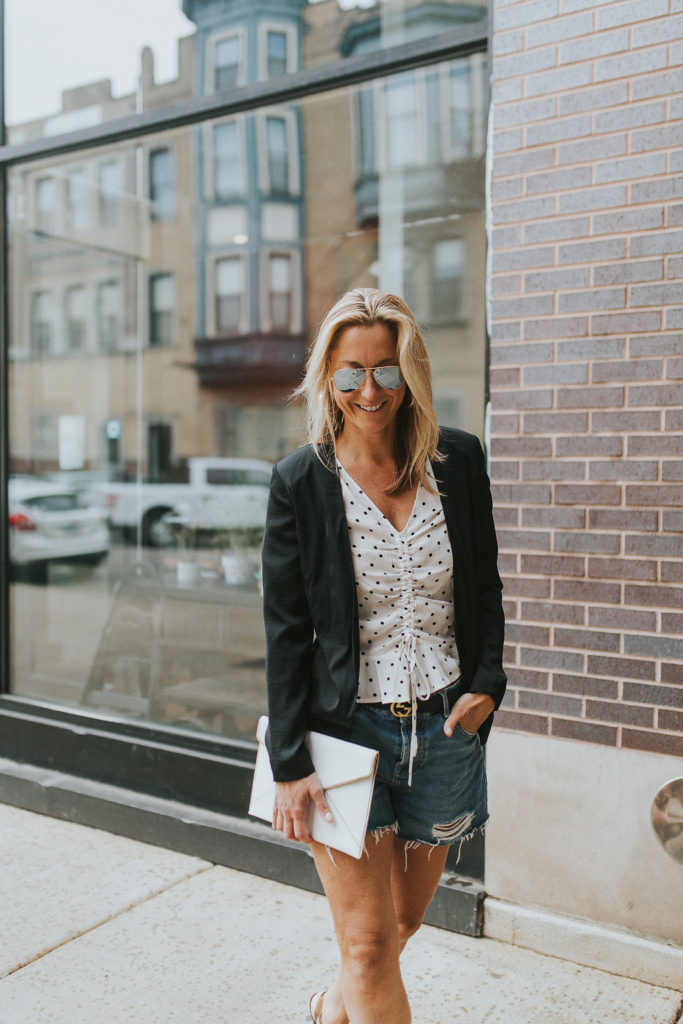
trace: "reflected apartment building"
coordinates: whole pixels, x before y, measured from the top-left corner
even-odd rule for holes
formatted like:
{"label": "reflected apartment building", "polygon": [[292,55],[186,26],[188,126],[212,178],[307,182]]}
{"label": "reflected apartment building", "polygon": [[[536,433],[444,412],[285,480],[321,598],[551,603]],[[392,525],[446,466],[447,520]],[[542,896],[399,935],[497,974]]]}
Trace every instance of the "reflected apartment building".
{"label": "reflected apartment building", "polygon": [[[341,293],[354,286],[375,286],[404,295],[425,328],[435,373],[435,399],[440,420],[482,433],[484,421],[486,338],[483,287],[485,266],[484,161],[488,74],[485,55],[476,54],[442,65],[423,67],[339,92],[177,129],[111,148],[13,169],[10,280],[13,321],[10,368],[14,406],[11,443],[12,471],[92,470],[112,478],[176,479],[186,458],[196,455],[237,455],[276,459],[303,440],[301,408],[289,400],[320,316]],[[308,5],[299,0],[247,4],[184,0],[183,11],[198,28],[178,43],[178,75],[171,82],[157,82],[151,49],[142,51],[138,90],[115,98],[107,80],[64,92],[58,115],[10,129],[10,142],[41,137],[101,120],[274,78],[342,56],[362,55],[404,37],[431,34],[462,24],[463,6],[409,4],[394,17],[379,18],[377,6],[340,12],[337,0]],[[484,12],[475,4],[463,9],[473,21]]]}

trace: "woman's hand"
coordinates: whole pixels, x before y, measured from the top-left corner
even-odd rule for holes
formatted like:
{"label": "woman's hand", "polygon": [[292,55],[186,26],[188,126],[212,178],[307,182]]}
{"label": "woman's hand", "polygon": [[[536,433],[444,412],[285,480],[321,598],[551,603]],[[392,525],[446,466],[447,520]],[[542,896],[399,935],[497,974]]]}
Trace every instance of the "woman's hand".
{"label": "woman's hand", "polygon": [[474,734],[488,717],[495,710],[495,701],[489,695],[478,693],[465,693],[454,704],[444,726],[444,731],[448,737],[452,735],[457,723],[467,732]]}
{"label": "woman's hand", "polygon": [[276,783],[273,822],[273,828],[281,831],[286,838],[304,842],[313,841],[307,830],[307,815],[309,800],[313,800],[319,813],[329,822],[335,820],[325,799],[324,791],[316,772],[304,778],[289,782]]}

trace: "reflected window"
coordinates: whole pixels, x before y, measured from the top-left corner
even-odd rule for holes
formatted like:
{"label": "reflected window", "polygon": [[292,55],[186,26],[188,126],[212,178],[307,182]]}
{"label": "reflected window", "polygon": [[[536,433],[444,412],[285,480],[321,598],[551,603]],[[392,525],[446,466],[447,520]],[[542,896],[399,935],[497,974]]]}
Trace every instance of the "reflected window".
{"label": "reflected window", "polygon": [[215,309],[216,329],[217,333],[230,334],[239,333],[241,326],[245,283],[243,259],[239,256],[232,256],[216,260],[215,266]]}
{"label": "reflected window", "polygon": [[33,410],[31,417],[31,452],[34,459],[43,460],[51,464],[55,461],[58,453],[58,439],[57,418],[53,412],[42,410]]}
{"label": "reflected window", "polygon": [[84,169],[76,169],[68,172],[66,180],[66,216],[68,229],[75,232],[83,232],[89,227],[88,204],[88,188],[86,175]]}
{"label": "reflected window", "polygon": [[433,252],[432,291],[432,313],[431,318],[433,322],[451,322],[464,319],[464,290],[465,244],[463,239],[449,239],[439,241],[435,244]]}
{"label": "reflected window", "polygon": [[267,117],[266,122],[266,134],[268,170],[270,190],[273,194],[287,195],[290,191],[289,159],[287,133],[287,123],[284,117]]}
{"label": "reflected window", "polygon": [[65,329],[67,350],[73,352],[81,350],[86,346],[86,326],[87,308],[86,289],[81,286],[75,286],[67,289],[65,295]]}
{"label": "reflected window", "polygon": [[472,119],[471,74],[469,65],[459,63],[452,66],[450,72],[450,138],[451,158],[466,158],[471,154],[472,148],[471,126]]}
{"label": "reflected window", "polygon": [[214,61],[213,86],[215,91],[221,91],[234,87],[240,83],[242,58],[242,40],[240,35],[236,34],[220,40],[214,43]]}
{"label": "reflected window", "polygon": [[369,176],[377,173],[376,143],[375,92],[372,86],[359,89],[358,96],[359,126],[360,168],[361,176]]}
{"label": "reflected window", "polygon": [[213,129],[213,150],[214,194],[217,199],[223,199],[232,198],[244,191],[243,169],[240,132],[238,123],[234,120],[215,125]]}
{"label": "reflected window", "polygon": [[158,422],[153,422],[148,423],[147,437],[148,477],[151,482],[163,482],[168,480],[172,472],[172,427],[170,423],[162,421]]}
{"label": "reflected window", "polygon": [[102,161],[98,167],[98,203],[99,223],[104,226],[113,226],[119,223],[121,219],[123,183],[123,168],[119,159]]}
{"label": "reflected window", "polygon": [[152,150],[149,155],[149,196],[151,203],[151,217],[155,220],[162,220],[174,218],[175,212],[175,176],[173,154],[169,148],[165,147]]}
{"label": "reflected window", "polygon": [[39,355],[47,354],[54,349],[55,331],[55,306],[53,293],[48,292],[37,292],[32,295],[31,308],[31,336],[30,345],[32,354]]}
{"label": "reflected window", "polygon": [[50,235],[54,233],[56,226],[56,216],[57,194],[56,182],[54,177],[49,176],[40,178],[36,182],[36,230],[42,233]]}
{"label": "reflected window", "polygon": [[290,332],[292,321],[292,261],[291,256],[284,254],[274,254],[269,257],[269,307],[271,330]]}
{"label": "reflected window", "polygon": [[98,345],[101,351],[108,352],[116,350],[120,345],[122,329],[122,302],[120,281],[107,281],[100,283],[97,287],[97,323]]}
{"label": "reflected window", "polygon": [[150,313],[149,334],[149,346],[156,347],[171,344],[174,340],[174,327],[176,300],[175,279],[173,275],[168,273],[160,273],[151,276],[149,284],[149,309]]}
{"label": "reflected window", "polygon": [[267,77],[272,78],[284,75],[287,71],[287,55],[288,41],[286,32],[269,30],[267,33]]}
{"label": "reflected window", "polygon": [[399,75],[387,82],[385,94],[386,110],[386,152],[388,167],[400,167],[416,164],[419,160],[418,111],[417,83],[413,72]]}

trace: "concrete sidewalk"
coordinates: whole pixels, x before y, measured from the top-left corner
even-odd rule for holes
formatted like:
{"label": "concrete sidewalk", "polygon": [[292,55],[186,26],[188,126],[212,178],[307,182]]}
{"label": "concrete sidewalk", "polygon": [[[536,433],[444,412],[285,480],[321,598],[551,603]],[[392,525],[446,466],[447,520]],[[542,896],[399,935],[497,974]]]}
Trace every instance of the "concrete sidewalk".
{"label": "concrete sidewalk", "polygon": [[[2,941],[0,945],[0,1024],[299,1024],[306,1019],[308,994],[332,979],[338,957],[327,902],[317,895],[129,839],[0,804],[0,828]],[[678,1020],[681,994],[486,939],[475,939],[425,926],[406,949],[403,966],[416,1024],[673,1024]]]}

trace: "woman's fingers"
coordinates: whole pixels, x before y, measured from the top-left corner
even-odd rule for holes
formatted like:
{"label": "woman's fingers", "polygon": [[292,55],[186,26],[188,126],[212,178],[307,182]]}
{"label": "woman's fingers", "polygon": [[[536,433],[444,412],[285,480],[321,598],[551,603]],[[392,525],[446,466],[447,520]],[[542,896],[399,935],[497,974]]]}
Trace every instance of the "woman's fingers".
{"label": "woman's fingers", "polygon": [[324,793],[317,775],[314,773],[306,778],[289,782],[276,784],[274,813],[273,814],[273,828],[282,832],[286,838],[304,842],[311,842],[312,838],[309,833],[307,824],[309,801],[313,800],[318,811],[330,822],[334,819],[325,800]]}

